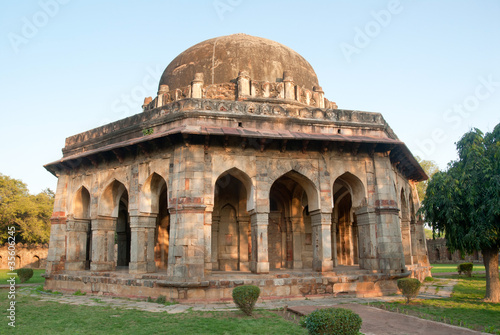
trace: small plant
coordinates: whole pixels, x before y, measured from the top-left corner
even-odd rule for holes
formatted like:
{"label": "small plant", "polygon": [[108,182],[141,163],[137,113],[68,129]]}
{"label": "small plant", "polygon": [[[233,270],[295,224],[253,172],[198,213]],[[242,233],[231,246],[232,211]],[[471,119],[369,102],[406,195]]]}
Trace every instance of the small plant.
{"label": "small plant", "polygon": [[21,283],[25,283],[27,281],[31,278],[32,278],[34,273],[32,269],[26,268],[21,268],[16,271]]}
{"label": "small plant", "polygon": [[155,302],[159,304],[165,304],[167,302],[166,297],[166,296],[161,295],[159,296],[158,296]]}
{"label": "small plant", "polygon": [[467,277],[471,277],[472,275],[473,267],[473,263],[462,263],[457,266],[457,270],[460,276],[464,272]]}
{"label": "small plant", "polygon": [[82,296],[86,295],[86,292],[81,292],[81,290],[77,290],[77,291],[73,293],[73,295],[78,296]]}
{"label": "small plant", "polygon": [[142,130],[143,136],[145,136],[150,135],[154,133],[154,128],[146,128],[148,129],[144,129]]}
{"label": "small plant", "polygon": [[316,310],[303,319],[301,322],[309,332],[309,334],[327,334],[350,335],[358,335],[361,327],[362,321],[361,317],[359,315],[348,309],[340,308],[328,308],[324,309],[320,309]]}
{"label": "small plant", "polygon": [[432,277],[428,276],[429,277],[425,277],[424,282],[432,282],[436,280]]}
{"label": "small plant", "polygon": [[156,301],[152,298],[150,297],[148,297],[147,299],[147,303],[148,302],[152,303]]}
{"label": "small plant", "polygon": [[232,293],[233,300],[237,307],[247,315],[250,316],[252,315],[252,312],[256,302],[260,294],[260,290],[259,287],[252,285],[245,285],[241,286],[235,287]]}
{"label": "small plant", "polygon": [[416,297],[418,294],[421,286],[421,282],[417,279],[413,278],[403,278],[397,280],[397,285],[406,299],[406,304],[408,304],[412,298]]}

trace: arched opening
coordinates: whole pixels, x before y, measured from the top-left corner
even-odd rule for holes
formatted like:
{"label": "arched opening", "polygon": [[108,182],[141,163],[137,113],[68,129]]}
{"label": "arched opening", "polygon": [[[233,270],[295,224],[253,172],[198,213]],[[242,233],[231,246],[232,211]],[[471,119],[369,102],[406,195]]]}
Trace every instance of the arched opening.
{"label": "arched opening", "polygon": [[16,268],[19,269],[23,267],[22,260],[20,256],[18,255],[16,255]]}
{"label": "arched opening", "polygon": [[154,233],[154,246],[152,256],[154,259],[155,268],[159,270],[166,270],[168,266],[170,227],[170,214],[168,208],[168,194],[167,185],[165,179],[156,173],[152,173],[145,182],[140,197],[140,212],[156,216],[156,223]]}
{"label": "arched opening", "polygon": [[118,215],[116,224],[115,245],[116,254],[115,256],[116,266],[121,267],[128,267],[130,262],[131,233],[129,216],[128,209],[128,192],[124,191],[119,201]]}
{"label": "arched opening", "polygon": [[214,203],[214,209],[212,215],[212,257],[211,261],[213,270],[228,271],[248,271],[251,257],[250,220],[247,210],[248,198],[248,190],[246,184],[250,185],[250,179],[242,172],[236,169],[232,169],[221,175],[217,180],[215,184]]}
{"label": "arched opening", "polygon": [[440,252],[439,248],[436,248],[435,250],[436,256],[436,260],[438,260],[438,262],[441,258]]}
{"label": "arched opening", "polygon": [[92,242],[92,236],[90,216],[90,193],[83,185],[76,193],[73,202],[73,212],[74,220],[85,227],[85,232],[81,231],[75,232],[70,232],[69,241],[73,246],[74,251],[79,251],[78,254],[68,254],[68,260],[71,261],[84,262],[83,268],[90,269]]}
{"label": "arched opening", "polygon": [[315,185],[306,178],[295,171],[291,171],[277,179],[273,184],[270,190],[270,207],[268,231],[268,252],[269,266],[270,270],[289,268],[300,269],[312,269],[313,257],[312,230],[310,208],[318,208],[318,203],[309,203],[310,199],[309,194],[315,195]]}
{"label": "arched opening", "polygon": [[36,255],[34,256],[33,257],[32,264],[32,268],[39,269],[41,267],[40,258]]}
{"label": "arched opening", "polygon": [[364,189],[358,178],[349,173],[345,173],[336,179],[333,185],[333,203],[334,205],[332,213],[332,243],[333,257],[336,257],[336,265],[360,266],[360,251],[359,230],[354,203],[358,206],[364,203]]}

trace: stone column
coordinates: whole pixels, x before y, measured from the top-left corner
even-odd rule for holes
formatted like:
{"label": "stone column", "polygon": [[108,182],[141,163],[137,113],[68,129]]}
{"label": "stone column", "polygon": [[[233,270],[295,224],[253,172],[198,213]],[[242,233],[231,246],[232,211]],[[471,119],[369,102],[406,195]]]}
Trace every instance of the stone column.
{"label": "stone column", "polygon": [[417,263],[421,265],[429,265],[429,259],[428,261],[426,242],[424,225],[424,221],[420,219],[418,219],[415,225],[415,236],[416,236],[415,240],[417,241],[417,250],[416,255],[417,253],[417,257],[416,261],[414,258],[414,263]]}
{"label": "stone column", "polygon": [[336,267],[338,266],[337,244],[337,234],[336,230],[338,222],[338,218],[334,215],[332,215],[331,228],[331,232],[332,252],[332,258],[333,266]]}
{"label": "stone column", "polygon": [[149,273],[157,271],[154,259],[154,247],[155,241],[154,241],[156,225],[156,218],[157,214],[148,214],[144,213],[137,216],[130,216],[131,242],[129,270],[129,273],[135,274],[144,273]]}
{"label": "stone column", "polygon": [[246,216],[238,216],[239,240],[239,271],[249,271],[250,269],[248,253],[248,234],[250,217]]}
{"label": "stone column", "polygon": [[92,228],[92,252],[91,271],[111,271],[115,270],[114,250],[116,226],[117,218],[100,216],[96,219],[92,220],[91,224]]}
{"label": "stone column", "polygon": [[204,225],[205,213],[205,205],[190,204],[180,204],[178,208],[170,208],[171,230],[170,241],[171,251],[169,248],[169,263],[167,269],[167,274],[172,277],[177,277],[197,281],[204,277],[205,269],[205,229]]}
{"label": "stone column", "polygon": [[357,218],[359,241],[359,264],[361,269],[374,270],[378,270],[379,266],[377,256],[377,226],[375,208],[363,207],[355,211]]}
{"label": "stone column", "polygon": [[331,247],[331,213],[322,213],[321,210],[311,211],[311,222],[313,234],[313,270],[320,272],[327,272],[333,270],[333,265]]}
{"label": "stone column", "polygon": [[85,270],[86,261],[87,243],[87,233],[90,227],[90,220],[84,219],[68,219],[66,224],[67,234],[67,238],[68,244],[66,250],[66,258],[65,269],[77,271],[78,270]]}
{"label": "stone column", "polygon": [[238,99],[239,98],[244,98],[250,96],[250,78],[248,72],[243,70],[244,71],[240,71],[237,80]]}
{"label": "stone column", "polygon": [[285,220],[284,224],[286,225],[286,268],[291,269],[293,268],[293,232],[292,225],[290,217],[286,217]]}
{"label": "stone column", "polygon": [[211,257],[212,269],[215,270],[219,270],[218,251],[218,236],[219,228],[220,216],[216,216],[212,215],[212,224],[211,231],[212,229],[211,250]]}
{"label": "stone column", "polygon": [[204,82],[203,73],[195,73],[195,75],[194,79],[191,84],[192,86],[191,92],[192,98],[202,98],[203,96],[203,84]]}
{"label": "stone column", "polygon": [[405,259],[405,264],[408,265],[413,265],[412,246],[413,242],[411,236],[410,226],[410,222],[406,219],[402,218],[401,221],[401,233],[402,237],[403,251]]}
{"label": "stone column", "polygon": [[292,228],[292,232],[293,264],[293,269],[303,269],[302,254],[302,239],[304,232],[304,228],[302,224],[302,217],[291,217],[290,219]]}
{"label": "stone column", "polygon": [[50,220],[51,222],[51,229],[50,236],[49,249],[47,257],[47,263],[46,270],[48,274],[52,273],[54,271],[64,270],[65,265],[66,247],[66,218],[64,212],[54,212]]}
{"label": "stone column", "polygon": [[255,212],[250,215],[251,221],[252,247],[252,260],[250,266],[252,272],[257,273],[269,273],[268,248],[268,233],[269,213],[255,213]]}
{"label": "stone column", "polygon": [[294,87],[295,87],[292,76],[291,75],[289,71],[285,71],[283,75],[284,89],[284,98],[288,100],[295,100],[295,92]]}
{"label": "stone column", "polygon": [[205,211],[204,218],[204,248],[205,246],[204,253],[204,271],[205,275],[211,274],[213,268],[212,257],[213,236],[212,235],[212,219],[213,207],[207,207]]}

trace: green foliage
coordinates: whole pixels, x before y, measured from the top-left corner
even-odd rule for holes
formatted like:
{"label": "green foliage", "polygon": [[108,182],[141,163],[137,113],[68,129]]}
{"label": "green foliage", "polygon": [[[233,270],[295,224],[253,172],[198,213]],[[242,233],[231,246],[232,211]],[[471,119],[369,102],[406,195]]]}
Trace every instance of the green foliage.
{"label": "green foliage", "polygon": [[34,271],[33,273],[33,269],[27,268],[21,268],[16,271],[17,274],[20,279],[20,283],[24,283],[33,277]]}
{"label": "green foliage", "polygon": [[234,303],[236,304],[238,308],[246,314],[250,316],[251,315],[256,302],[260,294],[260,290],[259,287],[252,285],[242,285],[244,286],[239,286],[233,289],[232,295]]}
{"label": "green foliage", "polygon": [[487,275],[489,284],[486,293],[486,298],[498,300],[500,283],[498,275],[495,270],[498,265],[498,254],[500,247],[500,123],[491,132],[485,135],[478,129],[474,129],[467,133],[457,142],[458,160],[449,163],[447,172],[437,172],[429,182],[423,204],[422,210],[427,222],[433,227],[433,232],[444,233],[450,253],[458,250],[462,253],[471,254],[475,251],[482,251],[485,264],[488,264]]}
{"label": "green foliage", "polygon": [[413,278],[403,278],[397,280],[397,285],[406,299],[406,304],[408,304],[412,298],[416,297],[418,294],[421,286],[421,282],[417,279]]}
{"label": "green foliage", "polygon": [[21,181],[0,174],[0,244],[5,243],[8,239],[8,227],[14,226],[16,231],[16,243],[48,243],[50,235],[50,218],[52,214],[54,199],[54,194],[49,188],[36,195],[30,195],[26,185]]}
{"label": "green foliage", "polygon": [[154,133],[154,128],[147,128],[142,130],[143,136],[145,136],[150,135]]}
{"label": "green foliage", "polygon": [[73,293],[73,295],[78,296],[85,296],[86,294],[86,292],[81,292],[81,290],[77,290],[77,291]]}
{"label": "green foliage", "polygon": [[424,282],[432,282],[436,280],[432,277],[429,276],[424,278]]}
{"label": "green foliage", "polygon": [[167,296],[161,295],[157,297],[156,302],[157,303],[161,304],[165,304],[167,302],[166,297]]}
{"label": "green foliage", "polygon": [[457,270],[460,276],[464,272],[467,277],[471,277],[473,269],[473,263],[462,263],[458,265],[457,266]]}
{"label": "green foliage", "polygon": [[350,335],[357,335],[361,327],[362,321],[361,317],[359,315],[348,309],[340,308],[328,308],[324,309],[319,309],[314,311],[310,314],[301,322],[309,332],[309,334],[327,334]]}
{"label": "green foliage", "polygon": [[439,171],[439,167],[438,166],[434,161],[424,160],[417,156],[416,159],[430,179],[428,180],[417,183],[417,190],[419,198],[419,201],[422,201],[424,199],[429,180],[431,179],[433,175]]}

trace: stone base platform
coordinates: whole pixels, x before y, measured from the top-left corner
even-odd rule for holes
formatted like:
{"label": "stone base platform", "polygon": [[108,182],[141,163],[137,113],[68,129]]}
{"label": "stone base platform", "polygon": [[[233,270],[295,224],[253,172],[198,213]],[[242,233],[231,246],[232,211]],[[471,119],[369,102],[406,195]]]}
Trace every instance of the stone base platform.
{"label": "stone base platform", "polygon": [[129,274],[127,268],[111,272],[71,271],[50,274],[46,279],[45,289],[72,292],[78,290],[87,293],[140,298],[166,296],[168,300],[175,300],[181,302],[216,302],[231,301],[234,287],[242,285],[257,285],[261,291],[260,299],[264,300],[277,299],[298,299],[348,296],[357,297],[374,297],[397,293],[396,280],[410,275],[411,271],[400,273],[381,273],[376,271],[362,270],[353,266],[340,266],[335,268],[335,272],[321,273],[304,270],[282,270],[272,271],[268,274],[256,274],[248,272],[229,272],[215,271],[201,280],[183,281],[178,281],[161,272],[137,275]]}

